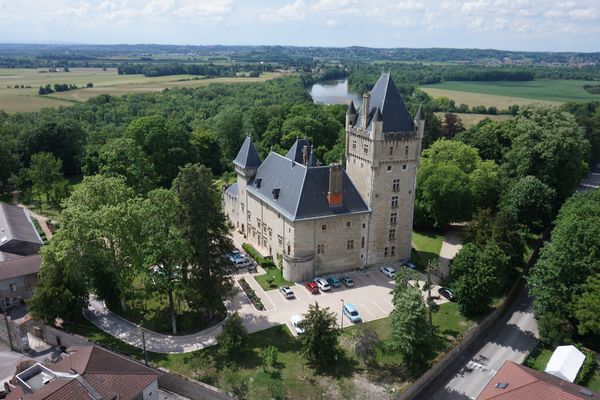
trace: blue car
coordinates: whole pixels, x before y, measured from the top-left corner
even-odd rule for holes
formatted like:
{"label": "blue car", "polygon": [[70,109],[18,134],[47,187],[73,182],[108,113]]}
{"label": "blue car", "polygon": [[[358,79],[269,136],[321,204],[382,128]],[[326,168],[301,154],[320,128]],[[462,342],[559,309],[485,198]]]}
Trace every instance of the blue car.
{"label": "blue car", "polygon": [[354,305],[350,303],[346,303],[343,307],[343,313],[350,321],[354,323],[358,323],[362,321],[360,315]]}
{"label": "blue car", "polygon": [[332,287],[337,288],[341,286],[341,282],[339,278],[337,276],[333,275],[328,278],[327,279],[327,280]]}

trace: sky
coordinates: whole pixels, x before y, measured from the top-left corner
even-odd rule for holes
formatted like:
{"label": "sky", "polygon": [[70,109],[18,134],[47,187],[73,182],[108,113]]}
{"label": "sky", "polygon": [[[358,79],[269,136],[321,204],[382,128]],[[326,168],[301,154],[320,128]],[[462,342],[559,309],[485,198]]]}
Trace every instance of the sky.
{"label": "sky", "polygon": [[263,45],[405,47],[487,48],[536,51],[600,51],[600,0],[468,0],[211,0],[0,0],[0,43],[90,43],[97,44],[142,43],[208,45]]}

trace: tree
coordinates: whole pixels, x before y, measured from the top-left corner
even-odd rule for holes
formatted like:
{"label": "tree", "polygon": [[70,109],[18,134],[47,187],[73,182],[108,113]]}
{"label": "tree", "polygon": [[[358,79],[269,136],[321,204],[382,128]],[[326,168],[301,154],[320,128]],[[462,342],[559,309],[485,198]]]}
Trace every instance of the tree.
{"label": "tree", "polygon": [[177,332],[175,305],[175,296],[179,297],[183,294],[182,277],[182,269],[186,266],[185,262],[189,253],[189,245],[184,239],[180,227],[181,207],[176,193],[166,189],[156,189],[148,193],[147,199],[142,201],[139,209],[143,240],[142,248],[145,264],[150,272],[155,288],[162,292],[167,294],[171,319],[172,332],[175,336]]}
{"label": "tree", "polygon": [[109,141],[98,150],[97,160],[99,173],[109,176],[123,176],[128,186],[132,187],[138,193],[144,194],[156,187],[157,183],[157,178],[152,164],[139,145],[132,138],[117,138]]}
{"label": "tree", "polygon": [[375,361],[376,353],[376,349],[379,342],[379,336],[372,326],[364,324],[358,326],[356,330],[353,333],[353,349],[355,354],[362,360],[365,365],[371,365]]}
{"label": "tree", "polygon": [[590,333],[597,335],[600,335],[600,274],[595,274],[589,276],[582,288],[581,294],[574,299],[575,316],[579,322],[578,323],[577,328],[580,335],[584,335]]}
{"label": "tree", "polygon": [[4,134],[0,128],[0,165],[3,165],[0,169],[0,192],[4,190],[7,187],[12,176],[17,174],[19,163],[16,150],[16,140],[7,134]]}
{"label": "tree", "polygon": [[515,126],[517,133],[512,142],[512,146],[506,155],[505,169],[509,175],[518,178],[531,175],[536,177],[555,191],[559,202],[567,198],[575,189],[581,179],[587,171],[587,160],[589,155],[590,145],[583,135],[573,116],[555,107],[540,105],[530,105],[521,109]]}
{"label": "tree", "polygon": [[[577,318],[577,300],[581,297],[587,298],[585,291],[594,286],[593,281],[588,281],[589,277],[600,274],[600,191],[591,191],[574,195],[563,205],[556,218],[550,241],[542,248],[539,258],[528,279],[528,286],[533,299],[533,308],[537,321],[565,321],[560,326],[577,325],[584,322]],[[570,330],[568,328],[554,329],[552,323],[540,325],[540,334],[543,340],[550,342],[564,338]],[[584,324],[581,329],[586,329]]]}
{"label": "tree", "polygon": [[498,294],[505,286],[507,277],[505,272],[508,261],[508,257],[503,253],[501,248],[493,241],[489,241],[482,247],[469,243],[465,245],[451,262],[452,286],[455,291],[460,311],[467,316],[473,316],[478,315],[486,311],[494,295]]}
{"label": "tree", "polygon": [[198,160],[204,165],[212,169],[213,174],[218,175],[222,173],[222,167],[220,163],[221,153],[221,148],[220,148],[217,136],[214,131],[207,129],[196,129],[192,132],[190,142],[198,148]]}
{"label": "tree", "polygon": [[177,192],[182,209],[181,220],[181,228],[183,236],[188,242],[190,246],[189,260],[189,274],[184,274],[183,278],[191,281],[186,285],[185,298],[198,309],[205,309],[210,320],[215,310],[222,307],[224,298],[232,287],[230,276],[232,269],[231,263],[223,256],[233,247],[228,236],[228,229],[222,212],[220,194],[213,184],[211,172],[207,167],[197,164],[189,164],[182,168],[173,184],[173,188]]}
{"label": "tree", "polygon": [[276,347],[272,345],[270,345],[265,348],[261,349],[260,353],[260,357],[263,364],[263,369],[272,368],[277,364],[278,351]]}
{"label": "tree", "polygon": [[416,373],[420,371],[425,366],[432,353],[433,339],[431,327],[428,320],[426,307],[423,300],[419,288],[415,287],[400,274],[396,280],[393,299],[394,308],[391,313],[391,324],[390,345],[392,349],[400,352],[403,357],[404,363],[411,372]]}
{"label": "tree", "polygon": [[501,207],[513,214],[515,218],[529,229],[538,230],[550,222],[552,215],[555,196],[555,191],[534,176],[527,176],[518,180],[508,191],[503,197],[502,203]]}
{"label": "tree", "polygon": [[31,183],[32,190],[38,194],[40,214],[42,211],[42,195],[45,195],[46,201],[50,202],[50,196],[52,189],[60,185],[61,189],[66,184],[62,174],[62,161],[56,158],[50,153],[43,152],[34,154],[31,158],[30,167],[22,170],[22,179]]}
{"label": "tree", "polygon": [[480,155],[483,160],[492,160],[498,163],[502,162],[504,153],[510,149],[511,143],[511,139],[514,134],[515,128],[515,124],[513,120],[503,121],[493,121],[489,119],[485,119],[476,126],[457,134],[456,139],[477,149]]}
{"label": "tree", "polygon": [[456,114],[452,113],[445,113],[444,118],[442,124],[442,137],[449,139],[452,139],[458,133],[465,130],[461,120]]}
{"label": "tree", "polygon": [[477,209],[488,208],[493,209],[497,206],[501,191],[502,183],[502,179],[499,167],[491,159],[480,163],[476,169],[470,174],[471,188],[473,195],[475,208]]}
{"label": "tree", "polygon": [[220,112],[215,118],[214,128],[215,132],[218,132],[223,157],[228,161],[232,160],[236,155],[243,142],[244,138],[243,116],[237,108],[228,107]]}
{"label": "tree", "polygon": [[218,348],[219,353],[231,356],[243,349],[243,347],[247,340],[247,331],[243,324],[243,320],[237,312],[234,312],[224,324],[222,332],[218,337],[219,349]]}
{"label": "tree", "polygon": [[335,314],[329,311],[329,308],[320,308],[316,301],[314,305],[310,305],[307,313],[303,315],[303,327],[305,331],[301,337],[302,351],[309,364],[318,368],[323,368],[331,364],[337,352],[338,337],[340,332],[337,326]]}

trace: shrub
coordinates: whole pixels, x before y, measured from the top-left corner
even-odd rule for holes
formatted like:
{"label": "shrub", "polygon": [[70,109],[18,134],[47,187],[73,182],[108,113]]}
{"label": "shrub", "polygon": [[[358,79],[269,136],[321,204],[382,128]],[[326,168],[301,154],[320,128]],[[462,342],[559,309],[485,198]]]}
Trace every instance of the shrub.
{"label": "shrub", "polygon": [[268,258],[265,258],[260,255],[257,250],[253,248],[250,244],[246,243],[245,242],[242,246],[242,247],[252,259],[254,259],[258,264],[267,269],[276,267],[272,259]]}
{"label": "shrub", "polygon": [[579,349],[585,354],[585,358],[581,368],[577,375],[574,383],[585,386],[594,373],[597,366],[595,358],[593,352],[580,348]]}
{"label": "shrub", "polygon": [[262,302],[258,296],[248,283],[245,278],[244,279],[238,280],[238,282],[249,299],[256,308],[261,311],[265,309],[265,308]]}
{"label": "shrub", "polygon": [[237,312],[234,312],[224,324],[222,333],[218,336],[219,348],[219,353],[230,355],[239,351],[244,345],[247,339],[247,332],[244,326],[241,318]]}
{"label": "shrub", "polygon": [[267,347],[260,350],[260,354],[259,354],[263,364],[263,368],[265,369],[269,367],[271,368],[275,366],[277,362],[278,352],[277,348],[271,345]]}

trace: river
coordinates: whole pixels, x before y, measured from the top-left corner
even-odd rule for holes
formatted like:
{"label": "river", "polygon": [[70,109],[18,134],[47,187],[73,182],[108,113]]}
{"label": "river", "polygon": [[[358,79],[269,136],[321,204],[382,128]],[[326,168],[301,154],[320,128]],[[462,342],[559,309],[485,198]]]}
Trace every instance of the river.
{"label": "river", "polygon": [[349,104],[351,100],[352,100],[357,108],[362,104],[362,98],[357,94],[348,90],[348,83],[347,78],[343,80],[339,80],[323,81],[313,84],[309,91],[309,92],[314,102],[326,104]]}

